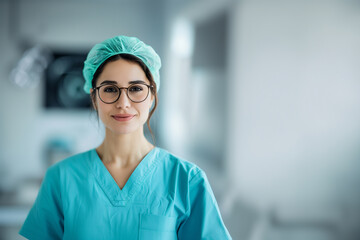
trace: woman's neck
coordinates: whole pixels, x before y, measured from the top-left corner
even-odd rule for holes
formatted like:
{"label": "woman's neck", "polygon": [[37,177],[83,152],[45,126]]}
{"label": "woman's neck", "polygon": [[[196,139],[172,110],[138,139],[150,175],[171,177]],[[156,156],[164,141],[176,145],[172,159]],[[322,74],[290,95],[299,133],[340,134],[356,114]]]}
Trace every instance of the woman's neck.
{"label": "woman's neck", "polygon": [[138,164],[143,158],[148,153],[155,147],[152,144],[148,142],[143,133],[144,132],[138,133],[117,135],[110,131],[106,130],[105,138],[102,144],[96,149],[102,161],[106,164],[121,168],[125,168],[134,164]]}

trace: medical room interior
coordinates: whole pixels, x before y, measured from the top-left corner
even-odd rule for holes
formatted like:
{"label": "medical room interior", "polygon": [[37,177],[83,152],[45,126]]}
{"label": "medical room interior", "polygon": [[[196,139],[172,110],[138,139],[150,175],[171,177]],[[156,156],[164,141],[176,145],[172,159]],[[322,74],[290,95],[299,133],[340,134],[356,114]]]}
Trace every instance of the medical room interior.
{"label": "medical room interior", "polygon": [[[83,90],[82,66],[87,53],[94,44],[117,35],[135,36],[152,46],[162,59],[161,82],[158,107],[151,123],[157,145],[197,165],[205,171],[217,200],[223,220],[233,239],[240,240],[360,240],[360,0],[221,0],[61,0],[0,0],[0,240],[26,239],[17,234],[36,198],[44,173],[53,164],[67,157],[98,146],[104,138],[103,127],[91,109],[90,98]],[[146,135],[151,142],[151,136],[147,130]]]}

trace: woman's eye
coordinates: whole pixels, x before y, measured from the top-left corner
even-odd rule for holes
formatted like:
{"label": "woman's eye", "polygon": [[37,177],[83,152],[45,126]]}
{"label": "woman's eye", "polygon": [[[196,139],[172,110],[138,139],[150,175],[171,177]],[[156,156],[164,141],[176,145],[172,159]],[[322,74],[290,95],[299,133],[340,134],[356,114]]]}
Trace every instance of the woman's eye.
{"label": "woman's eye", "polygon": [[142,91],[143,89],[143,87],[139,85],[134,85],[136,86],[131,86],[129,89],[129,91],[134,92]]}
{"label": "woman's eye", "polygon": [[117,92],[117,89],[114,87],[105,87],[104,90],[104,92],[110,92],[108,93]]}

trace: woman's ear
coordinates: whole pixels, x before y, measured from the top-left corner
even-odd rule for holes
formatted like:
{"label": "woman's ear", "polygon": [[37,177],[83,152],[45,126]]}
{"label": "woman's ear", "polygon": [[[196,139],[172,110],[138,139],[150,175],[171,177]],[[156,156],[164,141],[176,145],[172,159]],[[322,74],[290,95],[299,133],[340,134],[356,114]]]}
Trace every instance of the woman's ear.
{"label": "woman's ear", "polygon": [[95,98],[95,94],[97,93],[93,93],[93,89],[90,89],[90,96],[93,108],[97,111],[96,101]]}
{"label": "woman's ear", "polygon": [[150,102],[150,106],[149,110],[151,110],[152,106],[153,108],[155,98],[154,94],[151,93]]}

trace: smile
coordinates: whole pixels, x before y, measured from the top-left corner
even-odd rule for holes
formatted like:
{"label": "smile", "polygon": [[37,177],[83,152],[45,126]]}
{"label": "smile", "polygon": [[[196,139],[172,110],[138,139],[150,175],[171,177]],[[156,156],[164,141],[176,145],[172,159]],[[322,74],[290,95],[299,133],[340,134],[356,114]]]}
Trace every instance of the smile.
{"label": "smile", "polygon": [[121,114],[117,115],[113,115],[112,117],[117,121],[122,121],[120,122],[126,121],[130,121],[135,115],[124,114]]}

